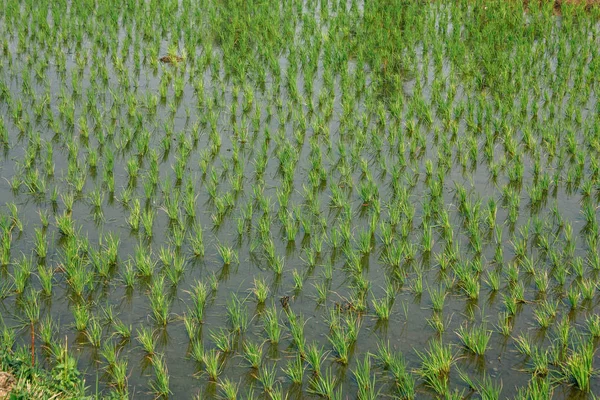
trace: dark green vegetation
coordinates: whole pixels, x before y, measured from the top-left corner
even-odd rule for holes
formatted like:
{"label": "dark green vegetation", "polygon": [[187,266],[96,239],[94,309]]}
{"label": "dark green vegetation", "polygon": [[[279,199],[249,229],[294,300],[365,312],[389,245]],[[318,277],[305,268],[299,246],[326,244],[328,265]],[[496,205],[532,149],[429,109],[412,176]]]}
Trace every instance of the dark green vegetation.
{"label": "dark green vegetation", "polygon": [[108,1],[0,0],[0,234],[0,299],[4,353],[25,362],[33,346],[36,366],[50,377],[67,360],[70,390],[80,390],[85,377],[88,395],[123,397],[325,399],[426,398],[588,398],[600,392],[597,350],[600,327],[598,286],[600,269],[598,210],[600,202],[600,10],[564,4],[558,17],[551,2],[539,5],[500,1],[421,2],[412,1],[284,2],[189,0]]}

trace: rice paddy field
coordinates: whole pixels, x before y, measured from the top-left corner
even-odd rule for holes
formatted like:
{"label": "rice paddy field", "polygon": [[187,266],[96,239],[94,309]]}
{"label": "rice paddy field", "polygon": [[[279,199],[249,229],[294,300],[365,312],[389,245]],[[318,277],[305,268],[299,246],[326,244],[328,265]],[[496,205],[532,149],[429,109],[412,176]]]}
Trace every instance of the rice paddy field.
{"label": "rice paddy field", "polygon": [[[549,399],[593,399],[600,395],[599,215],[600,193],[600,8],[583,4],[486,0],[434,1],[292,0],[283,2],[231,0],[0,0],[0,359],[16,357],[46,372],[60,398],[291,399]],[[0,360],[1,371],[15,366]]]}

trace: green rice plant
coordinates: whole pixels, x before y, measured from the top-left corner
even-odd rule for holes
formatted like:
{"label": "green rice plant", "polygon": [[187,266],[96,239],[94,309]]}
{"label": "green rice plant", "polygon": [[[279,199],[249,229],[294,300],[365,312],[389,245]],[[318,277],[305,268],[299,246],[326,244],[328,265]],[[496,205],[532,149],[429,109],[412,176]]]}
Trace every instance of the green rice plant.
{"label": "green rice plant", "polygon": [[423,352],[414,350],[421,361],[421,367],[417,370],[418,374],[422,377],[426,384],[433,389],[439,394],[443,394],[447,392],[448,388],[448,376],[451,367],[455,360],[451,347],[448,345],[444,346],[440,339],[430,342],[428,349]]}
{"label": "green rice plant", "polygon": [[128,219],[127,217],[127,221],[129,225],[133,231],[137,231],[139,229],[139,225],[141,217],[141,209],[139,199],[134,199],[129,209],[130,213]]}
{"label": "green rice plant", "polygon": [[221,398],[228,400],[236,400],[238,395],[239,388],[239,384],[233,382],[227,378],[219,382],[219,384],[221,391]]}
{"label": "green rice plant", "polygon": [[427,290],[429,294],[432,305],[432,309],[435,311],[443,311],[445,299],[447,295],[447,290],[441,284],[437,290],[431,288],[427,285]]}
{"label": "green rice plant", "polygon": [[580,288],[575,285],[573,285],[568,289],[567,294],[567,299],[571,308],[572,309],[576,309],[579,305],[579,304],[581,297],[581,293],[579,289]]}
{"label": "green rice plant", "polygon": [[270,367],[265,364],[259,369],[258,379],[261,383],[263,387],[264,393],[270,393],[274,391],[276,380],[277,367],[275,363]]}
{"label": "green rice plant", "polygon": [[[39,293],[35,290],[29,290],[25,296],[20,301],[21,304],[28,323],[31,325],[32,329],[35,324],[39,321],[40,315]],[[33,338],[33,331],[32,336]]]}
{"label": "green rice plant", "polygon": [[244,349],[244,359],[249,363],[252,368],[257,369],[259,368],[262,362],[263,346],[250,342],[251,343],[246,342],[243,347]]}
{"label": "green rice plant", "polygon": [[238,298],[236,294],[232,294],[230,298],[227,302],[227,313],[229,321],[234,332],[242,333],[246,331],[248,326],[247,308],[245,305],[245,300],[241,301]]}
{"label": "green rice plant", "polygon": [[553,397],[553,388],[549,378],[547,377],[542,378],[538,377],[533,377],[526,388],[519,388],[515,400],[540,399],[548,399]]}
{"label": "green rice plant", "polygon": [[188,338],[191,342],[196,336],[198,332],[198,325],[197,320],[192,316],[187,315],[189,314],[184,314],[182,319],[183,319],[184,324]]}
{"label": "green rice plant", "polygon": [[48,245],[46,240],[46,236],[43,230],[38,228],[35,229],[35,234],[34,245],[35,251],[38,257],[42,259],[46,257],[48,249]]}
{"label": "green rice plant", "polygon": [[142,347],[144,351],[147,355],[152,356],[155,354],[156,344],[156,340],[154,334],[150,328],[142,326],[142,327],[138,328],[137,331],[136,339]]}
{"label": "green rice plant", "polygon": [[131,262],[127,262],[126,261],[124,270],[122,274],[121,273],[121,278],[126,287],[131,288],[133,288],[136,282],[136,272]]}
{"label": "green rice plant", "polygon": [[474,380],[469,377],[464,371],[459,370],[459,375],[462,381],[475,391],[480,395],[482,399],[491,400],[496,400],[500,399],[500,395],[502,391],[502,383],[497,384],[496,385],[488,375],[484,373],[482,380]]}
{"label": "green rice plant", "polygon": [[365,357],[363,362],[358,361],[356,367],[353,372],[356,381],[358,386],[357,398],[363,400],[372,399],[376,399],[380,394],[375,392],[376,388],[376,379],[374,374],[371,374],[371,356],[367,353]]}
{"label": "green rice plant", "polygon": [[469,350],[478,355],[484,355],[491,337],[492,332],[488,330],[486,324],[484,323],[479,326],[472,326],[470,329],[462,325],[457,332],[457,334],[462,341],[464,346]]}
{"label": "green rice plant", "polygon": [[302,290],[303,284],[303,277],[298,273],[296,269],[295,268],[292,272],[293,277],[295,284],[294,288],[298,291]]}
{"label": "green rice plant", "polygon": [[573,383],[579,390],[586,393],[590,392],[593,372],[593,364],[595,351],[595,347],[592,341],[579,338],[575,344],[575,348],[571,351],[566,360],[562,365],[563,374],[568,381]]}
{"label": "green rice plant", "polygon": [[83,304],[77,304],[72,310],[75,322],[75,326],[77,330],[82,332],[86,330],[88,326],[91,317],[90,315],[90,311],[87,305]]}
{"label": "green rice plant", "polygon": [[212,349],[209,351],[204,353],[203,361],[205,368],[207,374],[210,381],[216,382],[222,370],[222,365],[220,357],[221,353],[216,349]]}
{"label": "green rice plant", "polygon": [[46,315],[40,322],[38,332],[40,338],[42,342],[45,346],[50,346],[54,341],[55,337],[59,330],[59,326],[54,321],[50,315]]}
{"label": "green rice plant", "polygon": [[302,385],[305,368],[303,361],[300,355],[296,353],[296,356],[292,360],[288,361],[286,368],[282,370],[294,385]]}
{"label": "green rice plant", "polygon": [[273,344],[278,344],[281,336],[281,326],[279,322],[279,314],[274,306],[266,309],[264,313],[264,330],[267,335],[268,340]]}
{"label": "green rice plant", "polygon": [[305,323],[303,315],[296,316],[289,308],[287,314],[290,326],[290,331],[292,338],[293,342],[298,350],[300,354],[304,356],[306,354],[305,349],[306,347],[304,329]]}
{"label": "green rice plant", "polygon": [[266,300],[269,294],[269,287],[265,281],[264,279],[260,278],[258,279],[254,278],[254,287],[252,290],[253,294],[255,295],[256,299],[259,304],[263,304]]}
{"label": "green rice plant", "polygon": [[320,283],[316,283],[313,285],[315,288],[317,292],[317,301],[320,303],[324,303],[327,299],[327,297],[329,290],[328,284],[326,282],[322,282]]}
{"label": "green rice plant", "polygon": [[73,237],[75,234],[75,228],[74,223],[72,217],[70,213],[65,212],[61,215],[56,217],[56,225],[60,234],[66,237]]}
{"label": "green rice plant", "polygon": [[331,368],[328,368],[325,373],[315,376],[310,380],[308,390],[307,388],[308,393],[331,400],[336,398],[335,387],[337,383],[336,379],[331,370]]}
{"label": "green rice plant", "polygon": [[382,300],[373,299],[372,302],[373,307],[377,316],[381,320],[388,320],[391,314],[392,303],[386,295],[386,298],[380,299]]}
{"label": "green rice plant", "polygon": [[512,321],[512,317],[506,312],[501,312],[499,313],[497,329],[503,336],[507,337],[511,334],[513,326]]}
{"label": "green rice plant", "polygon": [[87,338],[89,343],[94,347],[100,347],[101,343],[102,333],[102,327],[98,321],[95,317],[91,317],[85,332]]}
{"label": "green rice plant", "polygon": [[216,347],[223,353],[230,353],[233,349],[233,342],[231,334],[224,329],[219,327],[219,330],[210,332],[210,336]]}
{"label": "green rice plant", "polygon": [[168,396],[172,393],[169,387],[170,376],[167,367],[166,363],[163,356],[159,355],[160,356],[155,356],[152,360],[152,364],[154,368],[155,375],[155,379],[150,383],[150,387],[155,395],[158,397],[168,398]]}
{"label": "green rice plant", "polygon": [[587,327],[590,334],[593,338],[597,338],[600,337],[600,316],[596,314],[594,314],[589,316],[586,320]]}
{"label": "green rice plant", "polygon": [[313,342],[306,347],[306,360],[310,366],[312,370],[314,375],[319,375],[321,372],[321,366],[323,362],[327,357],[327,353],[323,351],[323,347],[319,348],[315,342]]}
{"label": "green rice plant", "polygon": [[400,353],[394,352],[390,349],[389,344],[378,343],[378,349],[377,358],[382,364],[385,370],[389,371],[393,377],[398,391],[401,398],[410,399],[415,399],[415,381],[412,375],[407,368],[405,360]]}
{"label": "green rice plant", "polygon": [[517,348],[518,351],[522,354],[527,356],[531,356],[533,347],[532,340],[531,338],[527,336],[520,335],[515,338],[515,344]]}
{"label": "green rice plant", "polygon": [[195,226],[193,231],[194,233],[190,238],[190,243],[193,253],[197,257],[204,257],[204,247],[203,232],[202,227],[199,222]]}
{"label": "green rice plant", "polygon": [[143,209],[145,210],[141,213],[141,222],[147,237],[150,238],[153,236],[153,229],[154,221],[156,214],[156,210],[150,207],[150,208]]}
{"label": "green rice plant", "polygon": [[54,269],[50,266],[38,265],[38,275],[40,282],[43,294],[47,296],[51,296],[52,294],[53,283],[54,273]]}
{"label": "green rice plant", "polygon": [[332,345],[336,356],[336,361],[344,365],[348,364],[349,360],[350,347],[353,341],[349,338],[347,333],[343,329],[338,327],[338,328],[332,330],[331,336],[327,336],[329,341]]}
{"label": "green rice plant", "polygon": [[130,339],[131,335],[132,327],[131,325],[126,325],[122,320],[116,319],[115,318],[114,323],[115,334],[120,335],[121,339],[126,340]]}
{"label": "green rice plant", "polygon": [[170,303],[170,298],[166,295],[164,287],[164,276],[154,277],[151,285],[149,298],[154,321],[159,325],[165,326],[168,324],[170,317],[169,313]]}
{"label": "green rice plant", "polygon": [[435,330],[438,334],[441,334],[446,331],[447,322],[445,322],[441,314],[442,313],[434,312],[431,318],[426,319],[427,322],[429,326]]}
{"label": "green rice plant", "polygon": [[203,322],[204,314],[204,310],[209,293],[208,286],[204,283],[200,281],[196,281],[196,282],[192,289],[189,293],[191,297],[193,304],[191,309],[191,313],[199,322]]}
{"label": "green rice plant", "polygon": [[233,248],[228,246],[217,243],[217,250],[224,264],[225,265],[229,265],[232,263],[237,263],[238,261],[237,254]]}
{"label": "green rice plant", "polygon": [[484,277],[484,281],[492,291],[497,292],[500,288],[500,284],[501,274],[497,271],[488,271],[485,278]]}

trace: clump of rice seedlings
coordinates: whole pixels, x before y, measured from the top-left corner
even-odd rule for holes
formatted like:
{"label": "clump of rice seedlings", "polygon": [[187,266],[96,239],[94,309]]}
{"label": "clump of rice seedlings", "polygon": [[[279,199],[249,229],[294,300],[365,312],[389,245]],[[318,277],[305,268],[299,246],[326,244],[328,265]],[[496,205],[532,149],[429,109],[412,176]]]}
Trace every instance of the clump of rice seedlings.
{"label": "clump of rice seedlings", "polygon": [[288,361],[286,368],[283,369],[283,371],[293,384],[297,385],[301,385],[303,381],[304,374],[305,368],[303,361],[300,355],[296,353],[296,355],[292,360]]}
{"label": "clump of rice seedlings", "polygon": [[371,374],[371,358],[369,354],[366,354],[363,362],[358,361],[355,369],[353,373],[358,386],[357,398],[363,400],[376,399],[378,395],[375,390],[376,390],[376,379],[374,374]]}
{"label": "clump of rice seedlings", "polygon": [[127,340],[131,338],[131,336],[132,326],[130,325],[125,324],[122,320],[117,319],[113,321],[114,325],[115,333],[116,334],[120,336],[122,340]]}
{"label": "clump of rice seedlings", "polygon": [[266,364],[262,366],[260,370],[259,369],[258,379],[261,383],[263,387],[264,392],[268,394],[273,392],[275,387],[276,379],[277,367],[274,362],[270,367]]}
{"label": "clump of rice seedlings", "polygon": [[221,390],[221,395],[223,399],[230,400],[236,400],[238,395],[239,388],[239,384],[232,382],[230,379],[226,378],[218,383]]}
{"label": "clump of rice seedlings", "polygon": [[336,385],[337,381],[330,368],[328,368],[325,373],[314,377],[310,380],[309,384],[308,393],[331,400],[341,397],[335,390]]}
{"label": "clump of rice seedlings", "polygon": [[319,375],[321,372],[321,367],[322,363],[325,359],[327,357],[327,353],[314,342],[306,347],[306,354],[305,356],[306,360],[310,366],[314,375]]}
{"label": "clump of rice seedlings", "polygon": [[519,388],[515,399],[519,400],[536,399],[545,399],[552,398],[553,392],[553,387],[550,381],[550,377],[533,377],[526,388]]}
{"label": "clump of rice seedlings", "polygon": [[586,320],[587,327],[590,335],[594,338],[596,338],[600,337],[600,315],[595,314],[591,314]]}
{"label": "clump of rice seedlings", "polygon": [[150,387],[156,396],[166,398],[172,393],[169,387],[169,382],[170,378],[166,363],[163,356],[159,355],[152,359],[152,364],[154,368],[155,375],[155,379],[150,383]]}
{"label": "clump of rice seedlings", "polygon": [[192,288],[192,289],[189,293],[191,297],[193,303],[191,308],[189,309],[191,314],[202,324],[204,317],[204,311],[209,292],[208,289],[209,289],[207,285],[201,281],[196,281],[196,284]]}
{"label": "clump of rice seedlings", "polygon": [[170,305],[170,300],[165,292],[164,285],[164,279],[163,275],[153,279],[150,289],[150,293],[149,296],[152,313],[155,322],[159,325],[166,326],[170,319],[169,313]]}
{"label": "clump of rice seedlings", "polygon": [[392,304],[393,304],[388,295],[386,297],[380,300],[374,299],[372,300],[372,304],[376,314],[379,319],[384,321],[388,320],[391,314]]}
{"label": "clump of rice seedlings", "polygon": [[305,323],[303,315],[296,316],[289,308],[287,314],[290,327],[290,331],[294,345],[295,345],[301,355],[305,356],[306,352],[305,351],[306,346],[304,330]]}
{"label": "clump of rice seedlings", "polygon": [[89,307],[85,304],[77,304],[73,309],[73,314],[75,326],[76,329],[81,332],[85,331],[91,318],[90,313]]}
{"label": "clump of rice seedlings", "polygon": [[266,334],[269,341],[273,344],[278,344],[281,336],[281,326],[279,322],[279,314],[274,306],[266,309],[263,315],[264,326],[264,330]]}
{"label": "clump of rice seedlings", "polygon": [[438,394],[442,395],[448,392],[449,377],[450,369],[455,360],[452,350],[450,345],[445,345],[439,340],[435,340],[429,343],[429,348],[422,352],[414,350],[421,361],[421,365],[417,372],[422,377],[426,384]]}
{"label": "clump of rice seedlings", "polygon": [[85,334],[90,344],[95,347],[100,347],[102,335],[102,328],[96,317],[91,317],[89,321],[88,325],[85,331]]}
{"label": "clump of rice seedlings", "polygon": [[211,339],[217,348],[223,353],[230,353],[233,349],[233,339],[231,333],[226,330],[220,327],[217,331],[211,331],[210,334]]}
{"label": "clump of rice seedlings", "polygon": [[137,334],[136,339],[148,356],[152,356],[155,354],[156,344],[156,340],[154,334],[150,328],[143,326],[137,329]]}
{"label": "clump of rice seedlings", "polygon": [[259,368],[262,362],[263,350],[263,346],[255,343],[249,342],[245,342],[243,347],[244,349],[244,359],[249,363],[252,368],[257,369]]}
{"label": "clump of rice seedlings", "polygon": [[301,291],[303,287],[303,278],[298,272],[295,268],[292,272],[294,283],[294,287],[296,291]]}
{"label": "clump of rice seedlings", "polygon": [[432,309],[435,311],[443,311],[445,299],[447,295],[447,290],[441,284],[438,289],[432,289],[427,285],[427,290],[429,294],[432,305]]}
{"label": "clump of rice seedlings", "polygon": [[480,395],[482,399],[499,399],[502,389],[502,382],[496,385],[488,375],[484,373],[482,380],[474,380],[469,377],[464,371],[459,370],[459,376],[471,389],[476,391]]}
{"label": "clump of rice seedlings", "polygon": [[234,248],[218,243],[217,246],[217,250],[222,260],[224,265],[229,265],[233,263],[237,263],[238,257],[236,252]]}
{"label": "clump of rice seedlings", "polygon": [[401,398],[414,399],[416,395],[415,390],[415,380],[411,373],[408,369],[405,360],[399,352],[393,352],[390,348],[388,342],[387,344],[379,343],[378,346],[377,358],[383,366],[384,369],[390,372],[394,379],[398,391]]}
{"label": "clump of rice seedlings", "polygon": [[478,355],[484,355],[492,333],[487,327],[484,322],[481,326],[472,326],[470,329],[464,326],[464,325],[460,327],[457,333],[464,345],[467,349]]}
{"label": "clump of rice seedlings", "polygon": [[248,323],[247,308],[245,305],[245,301],[240,301],[236,294],[232,294],[231,298],[227,301],[227,314],[232,327],[233,331],[240,333],[247,331]]}
{"label": "clump of rice seedlings", "polygon": [[570,353],[565,361],[562,365],[563,374],[568,381],[574,384],[577,388],[583,392],[590,392],[591,388],[591,381],[593,373],[593,363],[595,351],[593,343],[580,337],[575,344],[575,348]]}
{"label": "clump of rice seedlings", "polygon": [[204,257],[204,246],[203,231],[201,226],[198,222],[193,230],[194,234],[190,237],[190,243],[192,250],[193,254],[197,257]]}
{"label": "clump of rice seedlings", "polygon": [[265,281],[265,280],[261,278],[257,279],[255,277],[254,282],[254,287],[251,292],[255,295],[256,300],[259,304],[263,304],[266,300],[269,294],[269,287]]}
{"label": "clump of rice seedlings", "polygon": [[207,374],[210,381],[216,382],[221,372],[222,368],[221,357],[221,353],[216,349],[212,349],[209,351],[205,351],[203,359],[204,366]]}
{"label": "clump of rice seedlings", "polygon": [[511,332],[512,332],[513,326],[511,315],[505,312],[500,312],[498,318],[497,330],[504,336],[506,337],[510,336]]}
{"label": "clump of rice seedlings", "polygon": [[38,275],[42,289],[42,293],[46,296],[51,296],[52,294],[53,283],[54,273],[54,268],[51,266],[38,265]]}
{"label": "clump of rice seedlings", "polygon": [[35,253],[36,253],[38,257],[42,259],[46,257],[48,250],[48,245],[46,239],[46,235],[44,230],[37,228],[35,230],[35,240],[34,238],[35,243],[34,248],[35,246]]}

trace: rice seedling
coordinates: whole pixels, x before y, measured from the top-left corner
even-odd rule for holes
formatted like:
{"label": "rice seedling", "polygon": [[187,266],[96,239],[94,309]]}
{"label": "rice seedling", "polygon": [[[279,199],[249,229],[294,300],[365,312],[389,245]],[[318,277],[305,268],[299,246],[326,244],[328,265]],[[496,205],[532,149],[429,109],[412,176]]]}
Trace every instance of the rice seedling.
{"label": "rice seedling", "polygon": [[593,362],[595,350],[593,343],[588,340],[579,338],[575,345],[575,347],[568,356],[566,360],[562,365],[563,375],[580,390],[584,392],[589,392],[591,388],[591,380],[593,372]]}
{"label": "rice seedling", "polygon": [[230,323],[234,332],[242,333],[246,331],[248,326],[247,308],[244,303],[246,301],[240,301],[236,295],[232,294],[231,298],[227,301],[227,312]]}
{"label": "rice seedling", "polygon": [[269,295],[269,288],[267,284],[264,279],[256,279],[255,277],[254,282],[254,287],[252,291],[258,303],[260,304],[264,303]]}
{"label": "rice seedling", "polygon": [[488,330],[485,323],[477,327],[477,326],[470,327],[470,329],[462,325],[457,332],[457,334],[462,341],[464,346],[469,350],[478,355],[484,355],[488,345],[492,332]]}
{"label": "rice seedling", "polygon": [[314,377],[310,380],[308,392],[317,396],[332,400],[337,398],[335,390],[336,384],[336,379],[332,372],[330,368],[328,368],[325,373]]}
{"label": "rice seedling", "polygon": [[257,369],[261,366],[263,354],[263,346],[253,343],[244,343],[244,358],[249,364],[252,368]]}
{"label": "rice seedling", "polygon": [[265,393],[272,393],[275,388],[277,367],[275,363],[270,367],[266,364],[261,367],[259,371],[258,379],[261,383]]}
{"label": "rice seedling", "polygon": [[415,351],[421,361],[421,366],[417,371],[424,380],[427,385],[439,394],[445,394],[448,390],[448,375],[455,359],[450,346],[444,344],[440,341],[431,341],[429,347],[425,352]]}
{"label": "rice seedling", "polygon": [[303,381],[304,374],[305,368],[303,361],[300,355],[296,353],[296,355],[293,359],[289,361],[283,371],[293,384],[297,385],[301,385]]}
{"label": "rice seedling", "polygon": [[279,322],[279,314],[274,306],[266,309],[264,313],[264,330],[267,336],[269,341],[273,344],[278,344],[281,336],[281,326]]}
{"label": "rice seedling", "polygon": [[225,378],[225,379],[219,382],[220,390],[221,388],[222,397],[223,399],[232,400],[236,400],[238,395],[239,388],[239,384],[237,384],[233,382],[227,378]]}
{"label": "rice seedling", "polygon": [[156,396],[165,398],[168,397],[171,392],[169,385],[170,378],[169,377],[169,373],[166,364],[162,355],[153,358],[152,362],[154,369],[155,374],[155,378],[150,384],[151,389]]}
{"label": "rice seedling", "polygon": [[203,361],[207,375],[209,380],[216,382],[221,372],[222,367],[221,362],[220,356],[221,356],[220,352],[216,349],[212,349],[204,353]]}

